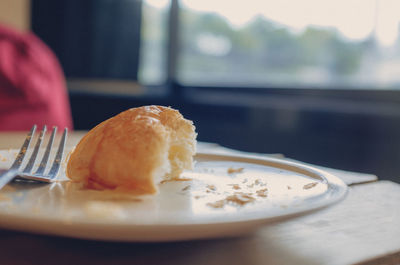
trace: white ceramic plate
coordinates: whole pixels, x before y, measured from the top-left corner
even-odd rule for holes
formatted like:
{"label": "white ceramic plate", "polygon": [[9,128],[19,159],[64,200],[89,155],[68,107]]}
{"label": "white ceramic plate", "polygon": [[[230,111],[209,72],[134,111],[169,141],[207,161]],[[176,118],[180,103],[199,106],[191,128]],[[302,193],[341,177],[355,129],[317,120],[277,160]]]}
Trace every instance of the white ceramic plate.
{"label": "white ceramic plate", "polygon": [[[76,185],[68,181],[63,173],[59,173],[59,181],[48,185],[13,183],[0,190],[0,227],[32,232],[88,239],[141,242],[152,242],[186,240],[235,236],[251,232],[264,225],[309,213],[333,204],[345,196],[347,187],[339,178],[317,169],[304,165],[277,159],[251,156],[232,156],[208,154],[196,154],[196,163],[194,171],[183,173],[183,181],[172,181],[161,183],[159,194],[152,196],[137,196],[121,195],[111,192],[82,190]],[[17,150],[0,150],[0,168],[6,168],[12,163]]]}

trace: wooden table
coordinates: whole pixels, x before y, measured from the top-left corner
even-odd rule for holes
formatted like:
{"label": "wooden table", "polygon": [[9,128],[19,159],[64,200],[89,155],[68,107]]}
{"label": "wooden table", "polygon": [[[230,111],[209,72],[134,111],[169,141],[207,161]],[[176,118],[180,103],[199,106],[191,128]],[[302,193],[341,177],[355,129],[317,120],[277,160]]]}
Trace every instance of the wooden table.
{"label": "wooden table", "polygon": [[[168,243],[155,243],[149,244],[100,242],[31,234],[0,229],[0,264],[91,264],[95,265],[108,264],[189,264],[193,265],[202,264],[214,265],[227,264],[381,264],[400,264],[400,185],[389,181],[374,181],[374,182],[351,185],[349,193],[345,199],[338,204],[321,211],[278,224],[266,226],[255,233],[245,237],[214,240]],[[0,149],[18,148],[24,138],[25,133],[0,133]],[[68,145],[75,145],[85,132],[74,132],[69,136]]]}

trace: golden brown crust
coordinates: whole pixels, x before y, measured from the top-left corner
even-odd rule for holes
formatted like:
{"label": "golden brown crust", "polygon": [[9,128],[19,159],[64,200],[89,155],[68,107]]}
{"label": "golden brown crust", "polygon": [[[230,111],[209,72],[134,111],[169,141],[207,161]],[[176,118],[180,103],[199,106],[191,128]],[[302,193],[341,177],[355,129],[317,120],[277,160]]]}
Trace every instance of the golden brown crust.
{"label": "golden brown crust", "polygon": [[146,193],[153,193],[157,191],[156,182],[162,180],[157,178],[164,177],[167,173],[168,177],[176,177],[185,169],[192,168],[192,157],[195,152],[195,134],[193,124],[184,118],[177,110],[160,106],[146,106],[127,110],[101,123],[91,130],[80,142],[72,153],[67,166],[67,176],[74,181],[84,182],[88,188],[101,189],[116,189]]}

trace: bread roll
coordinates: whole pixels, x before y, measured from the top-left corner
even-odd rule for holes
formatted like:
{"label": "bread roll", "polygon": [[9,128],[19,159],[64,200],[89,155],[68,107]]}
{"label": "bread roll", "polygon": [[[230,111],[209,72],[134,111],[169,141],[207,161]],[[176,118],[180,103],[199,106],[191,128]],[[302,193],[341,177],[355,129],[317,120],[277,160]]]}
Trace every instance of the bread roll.
{"label": "bread roll", "polygon": [[71,180],[84,183],[85,187],[96,189],[114,189],[142,194],[152,194],[157,192],[157,185],[161,180],[178,178],[184,169],[192,169],[193,163],[193,156],[196,151],[196,137],[195,128],[192,122],[185,119],[178,111],[168,107],[158,106],[146,106],[127,110],[101,123],[87,133],[78,144],[70,156],[67,166],[67,175]]}

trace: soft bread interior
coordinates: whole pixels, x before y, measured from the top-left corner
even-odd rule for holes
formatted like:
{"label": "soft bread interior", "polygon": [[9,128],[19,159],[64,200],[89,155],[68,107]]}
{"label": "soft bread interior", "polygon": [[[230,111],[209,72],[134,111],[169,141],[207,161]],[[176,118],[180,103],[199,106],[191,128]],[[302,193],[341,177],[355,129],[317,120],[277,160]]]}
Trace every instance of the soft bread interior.
{"label": "soft bread interior", "polygon": [[184,119],[183,119],[178,116],[177,118],[173,119],[174,116],[169,114],[167,110],[162,117],[162,122],[166,127],[169,133],[168,161],[172,170],[163,177],[168,178],[179,178],[180,174],[186,169],[192,169],[193,165],[193,157],[196,152],[196,134],[194,130],[193,124]]}

